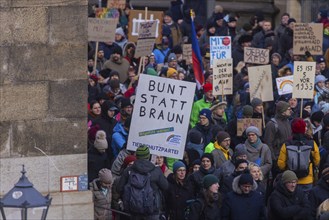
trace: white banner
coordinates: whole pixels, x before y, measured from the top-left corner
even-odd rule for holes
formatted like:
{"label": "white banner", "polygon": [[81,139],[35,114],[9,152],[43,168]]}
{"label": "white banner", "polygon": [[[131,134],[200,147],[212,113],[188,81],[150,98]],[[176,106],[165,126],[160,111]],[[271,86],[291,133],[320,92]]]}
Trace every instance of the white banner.
{"label": "white banner", "polygon": [[293,86],[293,96],[294,98],[298,98],[313,99],[314,92],[314,88],[315,70],[316,66],[315,62],[295,61],[294,64]]}
{"label": "white banner", "polygon": [[229,95],[233,94],[233,66],[232,64],[233,60],[231,59],[215,59],[213,65],[213,95]]}
{"label": "white banner", "polygon": [[211,37],[209,38],[210,52],[210,66],[212,67],[214,59],[228,59],[232,58],[231,51],[232,51],[231,44],[231,37],[229,36],[214,36],[216,37]]}

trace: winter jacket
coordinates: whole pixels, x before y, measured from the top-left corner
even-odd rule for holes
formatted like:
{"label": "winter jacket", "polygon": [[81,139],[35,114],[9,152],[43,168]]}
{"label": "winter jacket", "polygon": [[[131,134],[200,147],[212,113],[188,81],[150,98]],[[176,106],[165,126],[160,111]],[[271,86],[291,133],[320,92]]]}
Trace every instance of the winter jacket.
{"label": "winter jacket", "polygon": [[201,193],[203,194],[198,198],[198,200],[193,202],[191,205],[191,211],[187,218],[190,220],[221,220],[221,200],[220,196],[216,196],[218,197],[213,201],[206,204],[205,193]]}
{"label": "winter jacket", "polygon": [[110,169],[110,161],[108,157],[107,153],[101,153],[94,147],[93,147],[88,150],[88,182],[90,182],[97,178],[98,178],[98,173],[102,168],[106,168]]}
{"label": "winter jacket", "polygon": [[[99,179],[97,178],[92,181],[89,185],[91,190],[93,194],[94,210],[94,219],[97,220],[108,220],[112,219],[112,213],[110,210],[112,197],[111,186],[106,188],[106,190],[102,189],[101,184]],[[107,193],[105,195],[104,191],[105,192]]]}
{"label": "winter jacket", "polygon": [[258,192],[256,191],[257,187],[257,183],[254,181],[252,188],[249,194],[244,194],[241,190],[238,184],[240,177],[240,175],[233,180],[232,187],[233,191],[228,193],[223,203],[222,212],[222,220],[244,220],[248,219],[253,220],[265,220],[265,205],[263,196]]}
{"label": "winter jacket", "polygon": [[195,102],[194,103],[192,109],[190,121],[190,125],[192,128],[196,125],[199,120],[199,114],[202,109],[207,108],[209,109],[211,107],[212,103],[213,102],[210,102],[206,101],[204,97],[203,98]]}
{"label": "winter jacket", "polygon": [[225,161],[230,160],[233,154],[233,152],[231,148],[226,149],[217,143],[217,141],[214,142],[216,143],[210,143],[206,146],[205,151],[205,153],[210,153],[213,155],[214,159],[214,165],[216,169],[220,167]]}
{"label": "winter jacket", "polygon": [[320,179],[315,187],[312,188],[309,194],[309,200],[311,205],[312,215],[314,217],[316,216],[316,212],[319,205],[324,201],[329,198],[329,183],[328,183],[324,180],[321,177]]}
{"label": "winter jacket", "polygon": [[312,219],[311,214],[310,204],[305,193],[297,187],[294,192],[289,192],[285,187],[282,181],[280,180],[277,185],[275,189],[269,198],[268,207],[268,220],[308,220]]}
{"label": "winter jacket", "polygon": [[128,61],[121,56],[118,61],[115,62],[113,59],[112,54],[110,58],[110,59],[106,61],[104,65],[104,69],[108,69],[117,71],[119,74],[119,79],[121,84],[125,83],[125,82],[128,78],[128,70],[130,65]]}
{"label": "winter jacket", "polygon": [[206,147],[211,141],[213,141],[219,130],[219,128],[218,126],[213,124],[210,122],[208,126],[204,126],[199,123],[195,124],[197,125],[190,131],[195,130],[201,132],[203,138],[203,142]]}
{"label": "winter jacket", "polygon": [[155,60],[157,64],[164,64],[165,58],[168,53],[169,53],[170,49],[171,48],[168,48],[164,49],[164,50],[160,48],[157,48],[153,50],[154,56],[155,56]]}
{"label": "winter jacket", "polygon": [[115,159],[117,157],[120,151],[126,143],[128,138],[128,132],[126,131],[121,123],[117,123],[113,130],[112,141],[111,145],[113,154]]}
{"label": "winter jacket", "polygon": [[233,47],[232,53],[233,63],[233,67],[236,67],[237,65],[240,61],[244,61],[244,50],[240,45],[238,46],[234,48]]}
{"label": "winter jacket", "polygon": [[235,169],[235,166],[233,160],[231,159],[232,160],[225,161],[220,168],[221,175],[223,176],[227,176],[233,173]]}
{"label": "winter jacket", "polygon": [[124,160],[130,154],[126,148],[123,148],[119,153],[118,155],[114,161],[111,168],[112,174],[114,179],[115,179],[121,176],[122,172],[123,172],[122,167]]}

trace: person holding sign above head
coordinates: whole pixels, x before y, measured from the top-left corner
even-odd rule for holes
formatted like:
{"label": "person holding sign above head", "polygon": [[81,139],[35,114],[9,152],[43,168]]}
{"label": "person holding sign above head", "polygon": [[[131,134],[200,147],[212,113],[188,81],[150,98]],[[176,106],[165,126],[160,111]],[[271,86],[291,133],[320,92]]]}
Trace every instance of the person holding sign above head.
{"label": "person holding sign above head", "polygon": [[293,18],[289,18],[287,23],[287,27],[284,32],[282,36],[280,38],[278,50],[279,54],[283,57],[287,57],[286,56],[291,48],[293,48],[293,35],[294,25],[296,22],[297,21]]}
{"label": "person holding sign above head", "polygon": [[250,47],[253,39],[252,35],[246,34],[240,37],[238,41],[238,47],[237,45],[234,49],[233,47],[232,53],[233,63],[233,67],[236,67],[237,65],[240,61],[244,61],[244,48],[246,47]]}

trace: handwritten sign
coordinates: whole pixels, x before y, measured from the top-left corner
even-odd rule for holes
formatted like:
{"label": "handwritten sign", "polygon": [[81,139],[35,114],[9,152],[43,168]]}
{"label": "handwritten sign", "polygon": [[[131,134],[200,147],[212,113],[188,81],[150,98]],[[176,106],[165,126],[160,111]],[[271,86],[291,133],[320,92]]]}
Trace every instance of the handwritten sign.
{"label": "handwritten sign", "polygon": [[268,101],[272,101],[273,99],[273,87],[272,83],[271,66],[269,65],[264,65],[262,66],[248,67],[248,72],[250,87],[250,100],[251,100],[256,97],[262,100],[263,102]]}
{"label": "handwritten sign", "polygon": [[135,151],[138,146],[143,145],[148,146],[152,154],[179,159],[183,158],[187,132],[189,123],[195,88],[195,83],[188,82],[141,74],[139,80],[139,84],[136,96],[132,120],[128,138],[127,149]]}
{"label": "handwritten sign", "polygon": [[192,45],[190,44],[183,44],[183,60],[186,60],[186,64],[188,65],[192,63]]}
{"label": "handwritten sign", "polygon": [[154,46],[156,29],[156,25],[157,25],[156,21],[148,21],[146,22],[142,22],[138,24],[140,24],[139,31],[139,35],[135,54],[135,58],[146,56],[152,53]]}
{"label": "handwritten sign", "polygon": [[316,65],[315,62],[309,62],[295,61],[294,64],[293,86],[293,97],[296,98],[306,98],[313,99],[314,84],[315,72]]}
{"label": "handwritten sign", "polygon": [[229,95],[233,94],[233,68],[232,64],[233,60],[231,59],[215,59],[213,65],[213,95]]}
{"label": "handwritten sign", "polygon": [[237,122],[237,136],[242,136],[243,132],[250,126],[254,126],[258,128],[262,136],[262,119],[250,118],[246,118],[244,119],[238,119]]}
{"label": "handwritten sign", "polygon": [[288,76],[276,78],[276,83],[278,91],[278,94],[281,95],[289,94],[293,92],[293,76],[291,75],[289,76]]}
{"label": "handwritten sign", "polygon": [[126,0],[108,0],[107,3],[107,8],[112,8],[125,9],[126,5]]}
{"label": "handwritten sign", "polygon": [[323,39],[323,24],[321,23],[296,23],[295,25],[294,23],[293,42],[293,54],[298,55],[304,55],[306,51],[308,51],[313,55],[322,55],[323,51],[322,49]]}
{"label": "handwritten sign", "polygon": [[88,41],[108,42],[111,41],[111,42],[115,41],[115,32],[118,19],[108,18],[102,18],[104,19],[96,18],[88,18]]}
{"label": "handwritten sign", "polygon": [[232,58],[231,53],[231,37],[229,36],[214,36],[216,37],[211,37],[209,38],[210,50],[210,65],[212,68],[213,62],[216,59],[228,59]]}
{"label": "handwritten sign", "polygon": [[268,64],[269,62],[269,50],[267,49],[255,48],[249,47],[245,47],[244,50],[244,61],[245,63],[262,64]]}

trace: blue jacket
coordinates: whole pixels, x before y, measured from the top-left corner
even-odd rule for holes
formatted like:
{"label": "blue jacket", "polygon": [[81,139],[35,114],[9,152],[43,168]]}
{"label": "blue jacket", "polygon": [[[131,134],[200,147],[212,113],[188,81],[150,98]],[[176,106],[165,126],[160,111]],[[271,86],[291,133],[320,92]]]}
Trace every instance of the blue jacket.
{"label": "blue jacket", "polygon": [[126,144],[128,137],[128,132],[126,131],[121,123],[117,123],[113,130],[112,140],[111,145],[114,157],[115,158],[117,157],[120,151],[124,145],[125,144]]}

